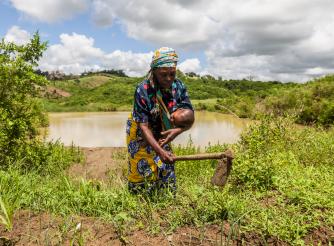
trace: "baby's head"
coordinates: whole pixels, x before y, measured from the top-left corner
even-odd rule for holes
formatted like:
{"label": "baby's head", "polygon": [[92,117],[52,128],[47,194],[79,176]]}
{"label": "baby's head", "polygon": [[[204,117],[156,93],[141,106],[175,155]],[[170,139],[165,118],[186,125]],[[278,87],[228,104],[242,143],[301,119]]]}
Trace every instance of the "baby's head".
{"label": "baby's head", "polygon": [[187,109],[179,108],[171,114],[171,122],[174,127],[189,128],[191,127],[194,122],[194,114],[193,110],[189,109]]}

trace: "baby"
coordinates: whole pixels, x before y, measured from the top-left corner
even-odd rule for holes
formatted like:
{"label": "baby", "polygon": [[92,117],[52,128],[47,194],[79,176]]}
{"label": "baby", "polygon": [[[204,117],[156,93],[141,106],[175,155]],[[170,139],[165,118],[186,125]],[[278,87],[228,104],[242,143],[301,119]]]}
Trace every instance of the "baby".
{"label": "baby", "polygon": [[[189,109],[187,109],[179,108],[171,114],[170,121],[172,128],[181,128],[183,132],[189,129],[190,129],[194,122],[194,114],[193,110]],[[158,142],[161,147],[165,140],[164,138],[160,138]]]}
{"label": "baby", "polygon": [[186,130],[190,128],[193,125],[194,121],[194,114],[193,110],[189,109],[179,108],[171,114],[170,122],[174,128],[178,128],[178,127],[182,128]]}

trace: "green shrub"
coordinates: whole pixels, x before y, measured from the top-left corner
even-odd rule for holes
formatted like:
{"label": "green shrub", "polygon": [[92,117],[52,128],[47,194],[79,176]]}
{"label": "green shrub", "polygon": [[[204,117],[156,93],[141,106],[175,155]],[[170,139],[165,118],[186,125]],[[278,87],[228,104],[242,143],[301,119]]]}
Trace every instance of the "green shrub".
{"label": "green shrub", "polygon": [[318,124],[326,126],[331,126],[334,122],[334,76],[332,75],[309,82],[304,85],[290,89],[285,89],[278,92],[274,95],[268,96],[263,102],[267,112],[273,113],[278,116],[290,115],[292,114],[296,116],[296,122],[303,124]]}
{"label": "green shrub", "polygon": [[46,47],[46,43],[41,43],[37,32],[27,45],[16,45],[13,43],[6,43],[3,39],[0,44],[0,92],[1,96],[0,107],[0,145],[0,166],[4,166],[9,158],[16,158],[22,146],[26,145],[36,137],[38,133],[38,128],[46,121],[40,106],[34,98],[38,95],[39,87],[46,84],[46,79],[34,72],[34,68]]}
{"label": "green shrub", "polygon": [[59,143],[45,143],[38,139],[39,129],[47,124],[47,118],[40,102],[37,98],[39,95],[39,87],[47,85],[47,80],[42,76],[37,74],[34,70],[37,66],[38,61],[46,47],[46,43],[41,42],[37,32],[27,45],[17,45],[13,43],[8,43],[2,40],[0,44],[0,96],[1,94],[0,109],[0,168],[7,168],[11,165],[20,163],[20,167],[26,170],[36,170],[39,172],[52,172],[56,170],[64,168],[69,165],[76,153],[67,150]]}

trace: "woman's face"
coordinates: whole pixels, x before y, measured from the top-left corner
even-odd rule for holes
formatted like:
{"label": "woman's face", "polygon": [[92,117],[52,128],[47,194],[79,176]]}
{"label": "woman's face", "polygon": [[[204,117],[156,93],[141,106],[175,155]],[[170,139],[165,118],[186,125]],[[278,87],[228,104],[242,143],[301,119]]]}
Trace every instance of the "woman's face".
{"label": "woman's face", "polygon": [[153,70],[154,75],[156,79],[159,84],[163,89],[167,89],[171,88],[172,84],[175,79],[176,75],[176,67],[160,67],[162,68],[157,68]]}

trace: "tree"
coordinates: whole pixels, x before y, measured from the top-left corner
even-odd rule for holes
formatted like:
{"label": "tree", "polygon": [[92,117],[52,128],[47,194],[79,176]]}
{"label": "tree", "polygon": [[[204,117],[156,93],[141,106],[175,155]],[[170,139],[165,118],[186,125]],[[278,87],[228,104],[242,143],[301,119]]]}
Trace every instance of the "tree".
{"label": "tree", "polygon": [[38,32],[36,32],[28,43],[24,45],[17,45],[10,42],[5,42],[3,38],[0,43],[0,135],[0,167],[5,165],[11,160],[15,160],[18,156],[22,156],[27,145],[36,139],[38,133],[38,129],[46,119],[36,98],[40,87],[46,84],[47,80],[43,76],[39,75],[35,72],[38,62],[47,46],[47,42],[41,42]]}

